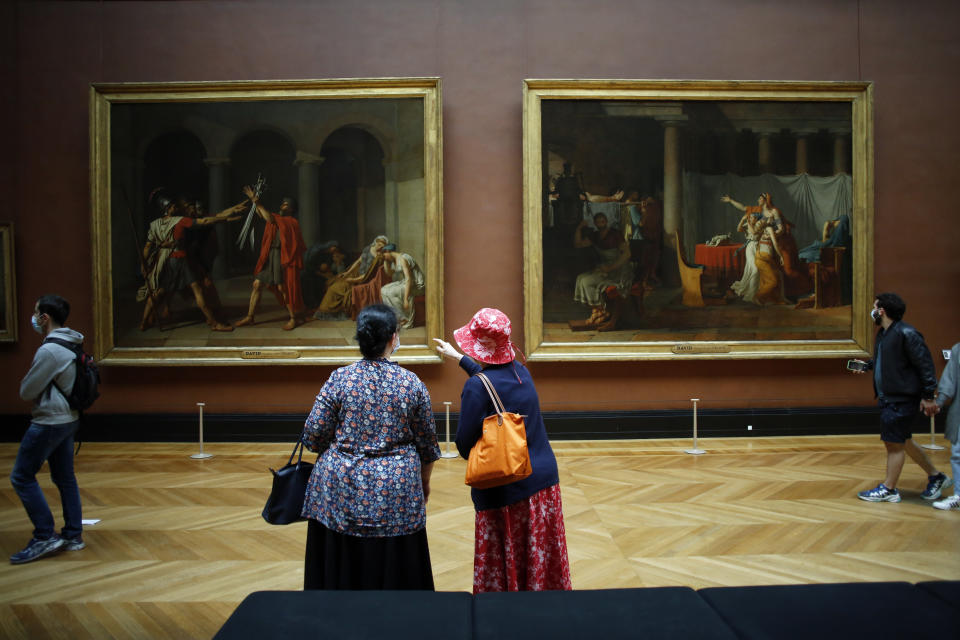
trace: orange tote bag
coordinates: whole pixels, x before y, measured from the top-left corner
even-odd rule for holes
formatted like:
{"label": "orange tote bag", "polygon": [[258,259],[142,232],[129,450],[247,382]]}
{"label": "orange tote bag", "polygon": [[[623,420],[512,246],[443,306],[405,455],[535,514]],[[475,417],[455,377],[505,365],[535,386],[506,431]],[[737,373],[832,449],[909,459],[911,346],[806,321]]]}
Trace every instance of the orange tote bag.
{"label": "orange tote bag", "polygon": [[500,486],[524,479],[532,473],[532,469],[527,445],[525,426],[523,416],[506,411],[490,380],[482,372],[475,375],[480,379],[491,398],[496,413],[484,418],[482,436],[473,447],[469,455],[465,479],[465,484],[475,488],[482,489]]}

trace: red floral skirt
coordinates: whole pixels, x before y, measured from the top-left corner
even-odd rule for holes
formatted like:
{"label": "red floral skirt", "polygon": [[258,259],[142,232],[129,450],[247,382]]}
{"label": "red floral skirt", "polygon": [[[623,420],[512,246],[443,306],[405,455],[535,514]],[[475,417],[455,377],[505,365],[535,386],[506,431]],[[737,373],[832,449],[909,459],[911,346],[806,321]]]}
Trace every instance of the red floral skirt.
{"label": "red floral skirt", "polygon": [[559,484],[542,490],[528,498],[501,508],[476,512],[475,536],[474,593],[505,591],[572,590]]}

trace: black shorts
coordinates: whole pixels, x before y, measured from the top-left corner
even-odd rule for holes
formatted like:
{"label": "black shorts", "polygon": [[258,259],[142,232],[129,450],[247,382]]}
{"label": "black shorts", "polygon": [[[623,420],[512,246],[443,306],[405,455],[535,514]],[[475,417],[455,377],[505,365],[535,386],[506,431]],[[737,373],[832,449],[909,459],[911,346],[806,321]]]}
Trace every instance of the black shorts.
{"label": "black shorts", "polygon": [[884,442],[903,443],[907,440],[912,438],[912,426],[920,414],[919,407],[919,399],[902,402],[896,402],[880,401],[881,438]]}

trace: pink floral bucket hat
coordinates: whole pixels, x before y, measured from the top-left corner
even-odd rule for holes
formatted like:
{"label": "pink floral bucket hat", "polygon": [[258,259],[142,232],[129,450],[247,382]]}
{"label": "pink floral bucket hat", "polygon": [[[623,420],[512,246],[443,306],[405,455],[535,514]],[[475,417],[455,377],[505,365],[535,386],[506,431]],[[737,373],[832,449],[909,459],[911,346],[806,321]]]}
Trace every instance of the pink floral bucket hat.
{"label": "pink floral bucket hat", "polygon": [[498,309],[488,308],[482,308],[473,317],[469,323],[453,332],[454,338],[462,350],[474,360],[488,364],[503,364],[513,361],[515,357],[514,346],[510,340],[511,330],[511,323],[508,317]]}

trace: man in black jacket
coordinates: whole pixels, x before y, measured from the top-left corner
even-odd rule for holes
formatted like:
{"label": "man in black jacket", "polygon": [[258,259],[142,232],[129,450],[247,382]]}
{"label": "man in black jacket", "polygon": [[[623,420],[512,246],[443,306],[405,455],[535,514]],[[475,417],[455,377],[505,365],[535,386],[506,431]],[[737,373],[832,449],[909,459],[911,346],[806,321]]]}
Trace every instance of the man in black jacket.
{"label": "man in black jacket", "polygon": [[937,383],[932,357],[922,335],[912,326],[902,321],[906,306],[902,299],[895,293],[882,293],[876,296],[871,317],[880,328],[875,338],[874,359],[865,364],[874,372],[874,390],[880,406],[881,436],[887,451],[887,466],[885,480],[875,488],[857,493],[860,499],[872,502],[900,502],[901,496],[896,487],[907,454],[928,473],[928,485],[921,495],[924,499],[934,500],[940,497],[942,487],[949,482],[949,477],[937,470],[923,450],[913,442],[911,428],[921,410],[927,417],[936,413],[936,403],[934,399]]}

